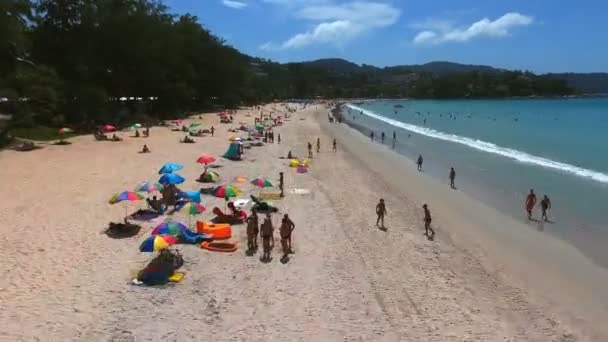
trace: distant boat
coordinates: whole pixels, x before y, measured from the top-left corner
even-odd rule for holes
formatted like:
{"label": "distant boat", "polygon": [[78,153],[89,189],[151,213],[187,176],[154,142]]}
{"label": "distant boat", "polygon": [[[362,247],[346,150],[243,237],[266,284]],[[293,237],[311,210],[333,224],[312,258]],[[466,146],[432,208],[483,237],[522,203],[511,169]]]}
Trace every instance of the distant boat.
{"label": "distant boat", "polygon": [[399,104],[395,105],[394,104],[394,108],[403,108],[403,105]]}

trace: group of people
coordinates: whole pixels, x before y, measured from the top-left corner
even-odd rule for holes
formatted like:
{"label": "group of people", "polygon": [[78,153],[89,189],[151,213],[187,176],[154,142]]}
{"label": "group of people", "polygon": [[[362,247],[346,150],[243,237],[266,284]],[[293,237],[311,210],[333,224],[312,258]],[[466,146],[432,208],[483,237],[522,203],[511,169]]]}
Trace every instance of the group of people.
{"label": "group of people", "polygon": [[[528,220],[533,220],[532,216],[532,212],[537,202],[537,198],[535,193],[533,189],[530,189],[530,191],[526,198],[525,205],[526,211],[528,215]],[[541,219],[545,222],[549,222],[548,212],[551,208],[551,202],[547,195],[545,194],[540,202],[541,214]]]}
{"label": "group of people", "polygon": [[[258,247],[257,241],[258,233],[262,241],[263,252],[261,260],[266,262],[271,260],[271,252],[274,247],[274,228],[271,214],[270,212],[266,213],[265,218],[260,226],[257,210],[253,209],[250,216],[246,219],[247,225],[247,231],[248,251],[254,254]],[[293,254],[291,235],[295,228],[293,221],[289,218],[288,214],[284,214],[279,230],[281,241],[283,255],[282,259],[287,258],[289,254]]]}
{"label": "group of people", "polygon": [[[309,141],[307,144],[308,156],[308,158],[312,159],[313,157],[313,146]],[[319,154],[320,152],[321,147],[321,143],[320,138],[317,138],[316,143],[316,153]],[[332,150],[333,152],[337,152],[337,141],[334,137],[332,144]]]}
{"label": "group of people", "polygon": [[[274,137],[275,139],[274,131],[270,130],[266,130],[264,134],[264,142],[269,143],[274,143]],[[280,134],[278,134],[278,142],[280,145],[281,139]]]}
{"label": "group of people", "polygon": [[[396,131],[393,131],[392,139],[392,143],[391,148],[394,149],[397,141],[397,136]],[[381,143],[384,144],[386,136],[383,130],[381,133]],[[375,135],[374,131],[371,131],[370,133],[370,137],[371,141],[374,141],[375,139]],[[410,137],[411,135],[407,136]]]}
{"label": "group of people", "polygon": [[[424,215],[423,221],[424,223],[425,231],[424,235],[430,240],[434,240],[435,233],[431,225],[432,219],[430,211],[427,204],[423,204],[422,209],[423,207]],[[384,199],[380,199],[378,204],[376,206],[377,221],[376,224],[381,230],[386,230],[384,223],[384,218],[388,213]]]}

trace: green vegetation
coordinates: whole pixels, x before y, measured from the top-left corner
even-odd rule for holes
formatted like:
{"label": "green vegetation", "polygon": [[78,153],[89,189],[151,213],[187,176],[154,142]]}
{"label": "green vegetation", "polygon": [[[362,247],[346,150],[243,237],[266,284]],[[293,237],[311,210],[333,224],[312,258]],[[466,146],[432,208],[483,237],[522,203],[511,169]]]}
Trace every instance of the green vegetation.
{"label": "green vegetation", "polygon": [[[417,97],[426,98],[493,97],[568,94],[572,92],[563,81],[538,76],[525,72],[503,72],[490,68],[462,73],[442,74],[399,67],[382,69],[348,63],[341,69],[333,68],[334,62],[281,64],[244,55],[205,29],[194,15],[172,15],[163,4],[155,0],[2,0],[0,4],[0,113],[12,114],[11,126],[33,130],[12,130],[29,136],[50,137],[40,126],[49,127],[70,126],[83,133],[96,125],[108,123],[121,126],[137,121],[150,122],[204,109],[268,102],[275,99],[325,97]],[[9,125],[0,129],[0,137],[5,136]]]}
{"label": "green vegetation", "polygon": [[18,127],[11,129],[10,134],[15,137],[23,139],[39,141],[46,141],[59,140],[69,138],[76,135],[68,133],[63,135],[59,134],[57,129],[49,127],[41,126],[34,126],[32,127]]}

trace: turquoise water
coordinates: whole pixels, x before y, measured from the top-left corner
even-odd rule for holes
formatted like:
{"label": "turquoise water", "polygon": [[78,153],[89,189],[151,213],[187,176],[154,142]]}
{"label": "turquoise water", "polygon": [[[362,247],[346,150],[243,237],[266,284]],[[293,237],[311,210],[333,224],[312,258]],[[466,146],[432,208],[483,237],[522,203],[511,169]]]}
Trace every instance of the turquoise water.
{"label": "turquoise water", "polygon": [[[424,156],[425,171],[447,183],[449,168],[454,167],[457,174],[456,184],[459,189],[525,222],[523,206],[524,197],[530,189],[534,189],[538,197],[546,194],[552,199],[553,209],[550,214],[553,223],[543,224],[534,222],[529,225],[533,228],[553,233],[569,241],[603,265],[608,265],[608,253],[598,241],[608,242],[608,229],[604,212],[608,207],[608,99],[525,99],[527,100],[378,101],[347,105],[345,118],[348,123],[368,135],[373,129],[378,143],[382,132],[386,134],[385,144],[391,149],[393,131],[397,134],[396,151],[414,160],[420,153]],[[600,245],[604,249],[598,250],[594,245]]]}

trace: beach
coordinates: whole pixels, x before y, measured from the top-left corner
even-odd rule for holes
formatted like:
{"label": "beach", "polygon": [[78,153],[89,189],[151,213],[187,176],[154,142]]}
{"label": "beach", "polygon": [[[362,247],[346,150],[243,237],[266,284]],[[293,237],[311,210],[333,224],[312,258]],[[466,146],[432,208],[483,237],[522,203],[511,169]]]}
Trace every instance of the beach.
{"label": "beach", "polygon": [[[286,198],[274,202],[281,214],[274,215],[275,227],[286,212],[296,225],[293,240],[295,253],[286,264],[281,262],[278,238],[271,263],[261,263],[259,253],[247,257],[245,225],[234,226],[232,239],[241,247],[236,253],[213,253],[194,246],[177,246],[184,256],[186,277],[181,283],[156,288],[130,285],[131,274],[144,266],[151,256],[138,251],[139,244],[153,228],[147,223],[136,238],[114,240],[101,233],[110,221],[120,222],[126,213],[144,207],[145,202],[107,204],[113,193],[133,189],[139,182],[158,178],[157,170],[167,161],[184,164],[182,190],[197,190],[204,186],[194,181],[203,170],[195,161],[202,153],[221,157],[235,133],[226,130],[239,124],[222,125],[214,113],[193,117],[186,122],[201,122],[203,127],[216,127],[215,137],[195,138],[196,144],[179,144],[184,134],[173,132],[168,127],[153,127],[149,138],[130,138],[131,132],[120,132],[124,142],[96,142],[90,135],[73,138],[71,146],[50,146],[28,153],[1,151],[0,224],[4,260],[0,285],[0,341],[187,341],[191,340],[246,341],[460,341],[599,341],[608,339],[608,329],[602,323],[608,310],[607,273],[565,242],[542,234],[480,202],[416,170],[411,162],[345,125],[327,123],[328,106],[322,105],[289,105],[299,109],[274,132],[281,135],[281,142],[245,150],[244,160],[236,162],[220,159],[217,171],[226,183],[237,177],[266,176],[278,183],[279,172],[285,172]],[[315,154],[307,174],[299,174],[283,159],[289,151],[304,158],[308,141],[314,145],[318,136],[321,140],[321,154]],[[424,237],[422,203],[428,203],[437,235],[433,242]],[[375,205],[381,197],[387,202],[386,232],[375,227]],[[223,207],[224,199],[202,196],[207,212],[194,219],[209,220],[213,206]],[[245,108],[236,112],[234,121],[252,125],[258,109]],[[285,114],[284,104],[276,103],[263,107],[265,113]],[[137,154],[144,142],[153,152],[149,154]],[[244,184],[245,195],[258,193],[257,189]],[[291,189],[308,189],[310,194],[294,194]],[[332,138],[338,140],[338,152],[332,152]],[[178,213],[175,218],[188,223],[188,217]]]}

